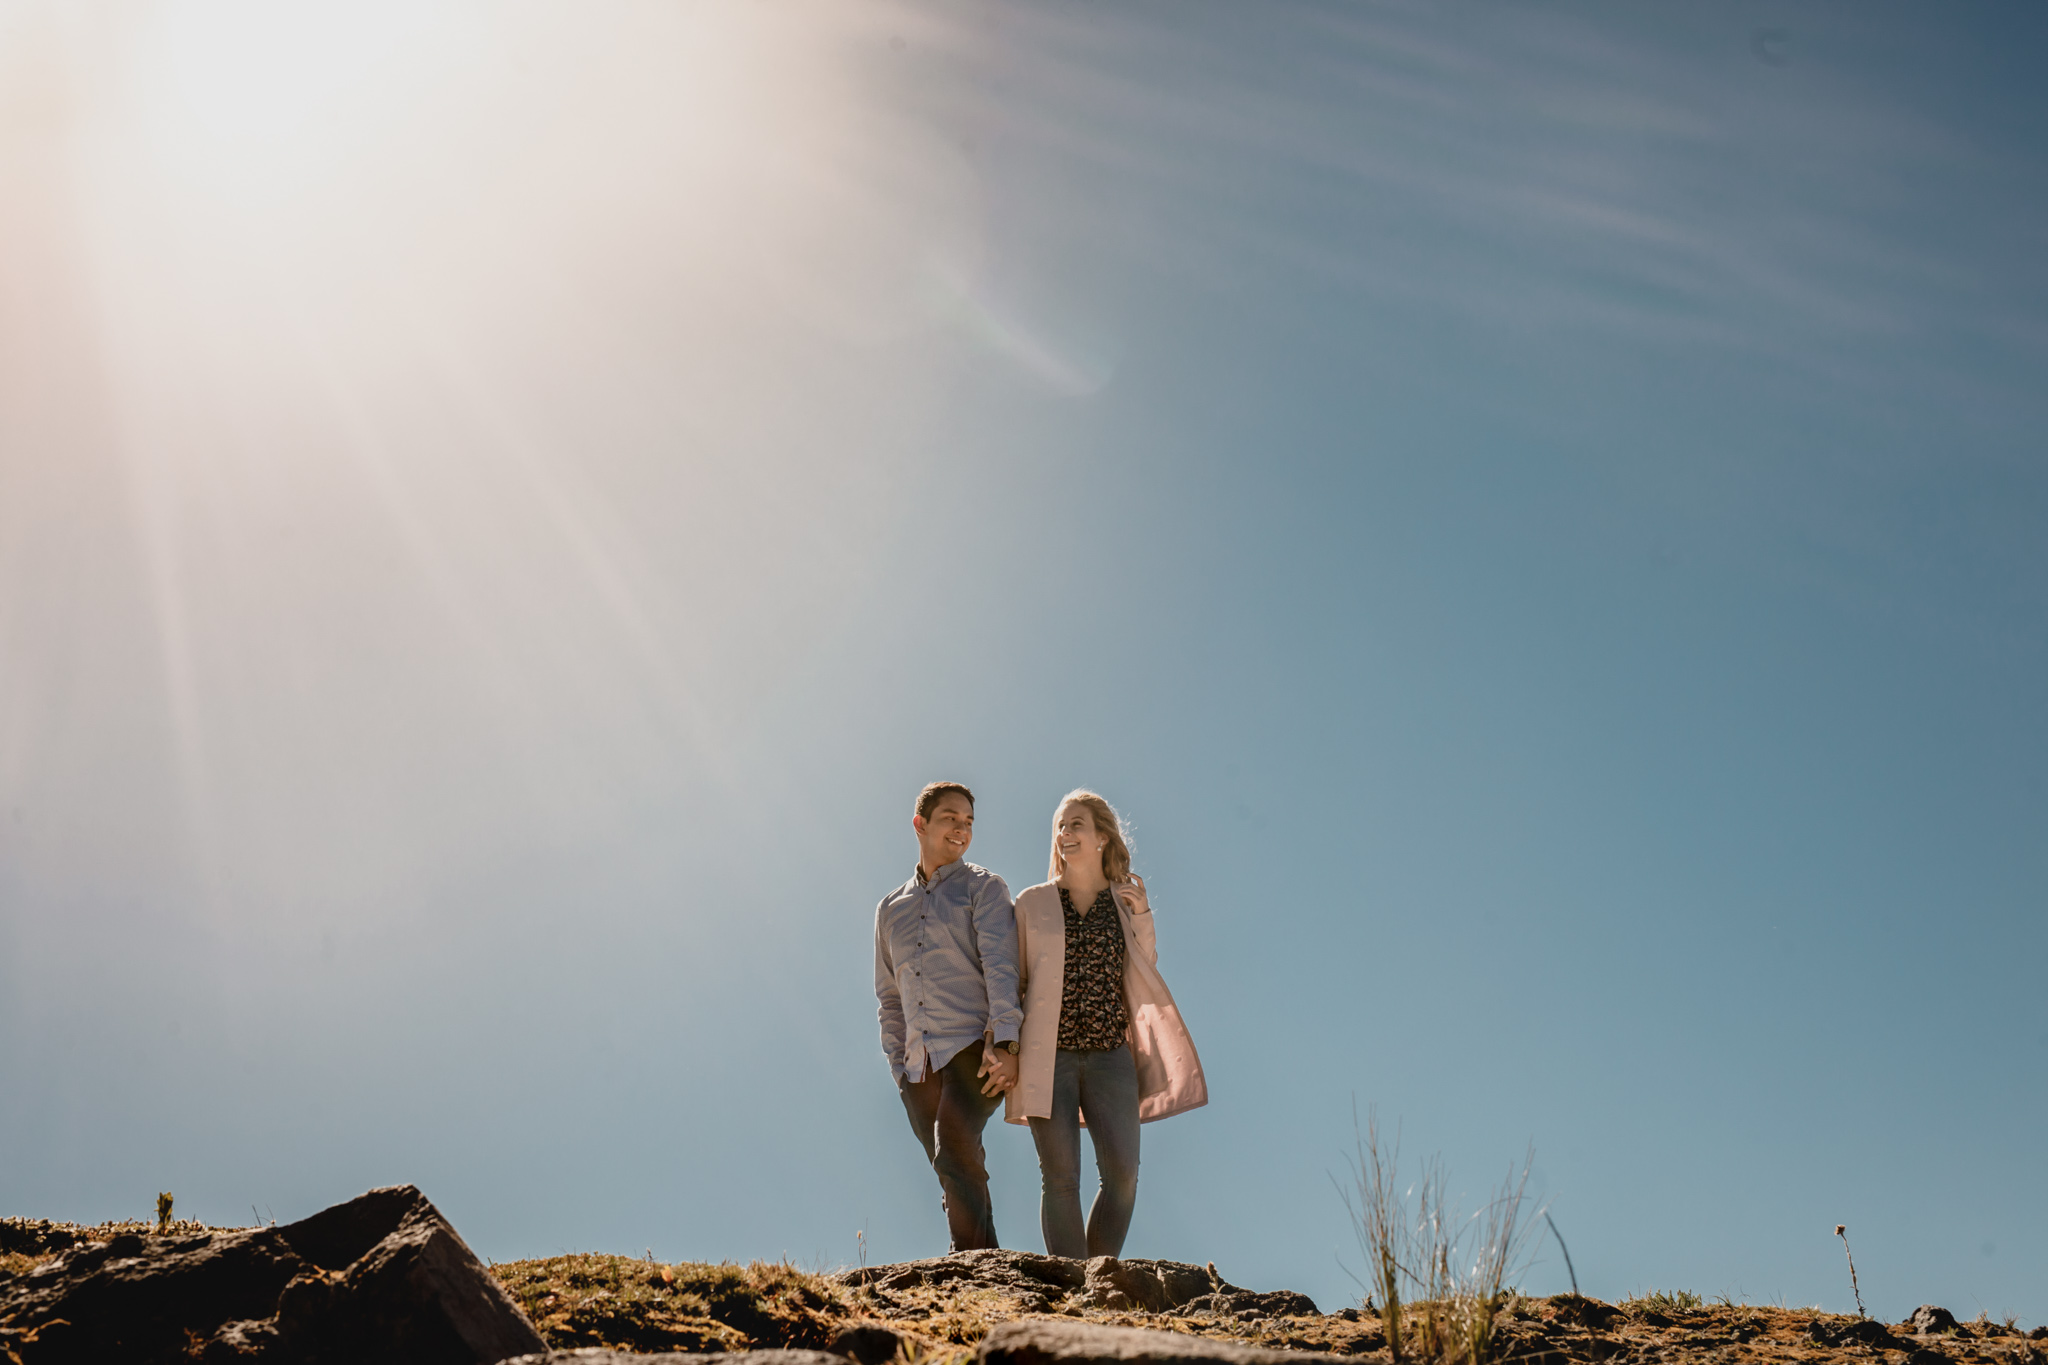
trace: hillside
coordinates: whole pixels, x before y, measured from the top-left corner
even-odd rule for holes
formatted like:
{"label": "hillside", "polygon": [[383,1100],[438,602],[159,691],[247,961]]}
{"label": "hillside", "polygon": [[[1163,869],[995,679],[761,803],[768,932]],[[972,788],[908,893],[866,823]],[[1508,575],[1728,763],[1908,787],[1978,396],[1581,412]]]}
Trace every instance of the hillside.
{"label": "hillside", "polygon": [[[1020,1251],[988,1251],[816,1275],[785,1264],[673,1264],[595,1253],[498,1263],[488,1268],[553,1350],[604,1347],[633,1352],[733,1352],[777,1347],[831,1351],[866,1365],[963,1359],[999,1323],[1040,1318],[1142,1328],[1258,1348],[1357,1356],[1392,1365],[1382,1320],[1374,1312],[1347,1306],[1326,1313],[1300,1293],[1234,1286],[1215,1267],[1141,1260],[1076,1262]],[[1495,1316],[1489,1359],[1541,1365],[1617,1362],[1621,1365],[1745,1365],[1750,1362],[1862,1365],[2048,1365],[2048,1327],[2024,1333],[2008,1322],[1961,1322],[1930,1306],[1898,1326],[1806,1309],[1701,1302],[1690,1294],[1658,1294],[1613,1305],[1571,1294],[1540,1298],[1510,1293]],[[5,1357],[9,1288],[33,1284],[37,1268],[89,1243],[247,1233],[189,1223],[80,1225],[0,1218],[0,1357]]]}

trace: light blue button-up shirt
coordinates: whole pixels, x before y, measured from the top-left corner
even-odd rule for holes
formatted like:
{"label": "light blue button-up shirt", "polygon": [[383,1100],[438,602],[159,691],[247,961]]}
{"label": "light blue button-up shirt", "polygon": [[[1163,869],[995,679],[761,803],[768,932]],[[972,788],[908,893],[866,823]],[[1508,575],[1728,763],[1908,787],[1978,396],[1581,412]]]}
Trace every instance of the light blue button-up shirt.
{"label": "light blue button-up shirt", "polygon": [[1004,879],[978,866],[958,860],[940,868],[928,882],[920,867],[911,880],[882,899],[875,915],[875,982],[883,1046],[897,1080],[922,1080],[945,1065],[970,1044],[990,1035],[997,1042],[1017,1039],[1023,1014],[1018,997],[1018,944],[1013,904]]}

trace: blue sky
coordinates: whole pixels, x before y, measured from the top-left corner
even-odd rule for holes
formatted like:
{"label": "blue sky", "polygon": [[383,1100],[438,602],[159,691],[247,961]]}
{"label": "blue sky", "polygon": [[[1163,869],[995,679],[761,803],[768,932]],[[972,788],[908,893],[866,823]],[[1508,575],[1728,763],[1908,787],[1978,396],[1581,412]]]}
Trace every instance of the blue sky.
{"label": "blue sky", "polygon": [[[1021,887],[1039,879],[1053,801],[1085,783],[1124,809],[1160,914],[1161,959],[1208,1064],[1212,1106],[1148,1128],[1131,1254],[1214,1261],[1236,1282],[1346,1301],[1357,1257],[1336,1192],[1356,1103],[1444,1162],[1469,1204],[1533,1144],[1532,1188],[1570,1242],[1581,1288],[1610,1300],[1654,1287],[1852,1309],[1835,1223],[1847,1223],[1870,1308],[2045,1317],[2048,889],[2048,495],[2041,17],[2024,7],[1782,4],[817,7],[464,5],[64,7],[14,0],[0,8],[0,1151],[0,1209],[55,1218],[143,1216],[164,1188],[194,1217],[292,1219],[375,1183],[418,1182],[487,1256],[588,1249],[829,1264],[941,1252],[945,1225],[878,1053],[868,970],[873,903],[909,871],[911,796],[941,775],[980,794],[975,858]],[[989,1131],[1004,1240],[1038,1245],[1029,1137]],[[1566,1287],[1555,1247],[1535,1242],[1526,1289]]]}

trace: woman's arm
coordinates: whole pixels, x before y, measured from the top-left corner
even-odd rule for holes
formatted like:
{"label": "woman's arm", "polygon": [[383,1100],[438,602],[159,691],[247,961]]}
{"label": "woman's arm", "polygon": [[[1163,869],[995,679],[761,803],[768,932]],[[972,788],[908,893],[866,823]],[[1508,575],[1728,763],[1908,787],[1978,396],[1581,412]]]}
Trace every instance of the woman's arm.
{"label": "woman's arm", "polygon": [[1156,966],[1157,954],[1154,922],[1142,878],[1133,874],[1131,881],[1116,888],[1116,894],[1127,913],[1133,939],[1147,961]]}

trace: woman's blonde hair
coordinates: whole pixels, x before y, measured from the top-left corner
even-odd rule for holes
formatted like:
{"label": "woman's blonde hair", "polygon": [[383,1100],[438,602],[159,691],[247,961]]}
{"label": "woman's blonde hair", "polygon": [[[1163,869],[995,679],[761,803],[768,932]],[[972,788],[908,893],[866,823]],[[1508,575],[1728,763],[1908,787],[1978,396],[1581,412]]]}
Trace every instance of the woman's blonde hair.
{"label": "woman's blonde hair", "polygon": [[1129,882],[1132,877],[1130,852],[1122,819],[1103,797],[1087,789],[1074,789],[1056,804],[1048,880],[1057,880],[1064,868],[1058,846],[1058,824],[1060,812],[1070,804],[1081,805],[1089,811],[1097,832],[1106,836],[1107,842],[1102,852],[1103,872],[1113,886]]}

